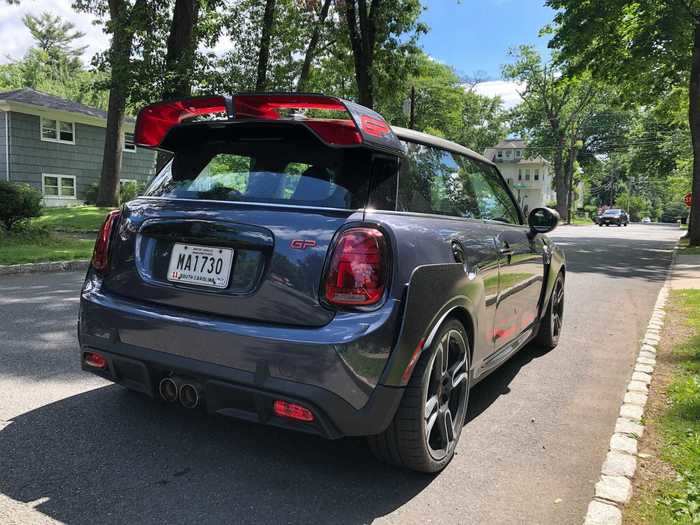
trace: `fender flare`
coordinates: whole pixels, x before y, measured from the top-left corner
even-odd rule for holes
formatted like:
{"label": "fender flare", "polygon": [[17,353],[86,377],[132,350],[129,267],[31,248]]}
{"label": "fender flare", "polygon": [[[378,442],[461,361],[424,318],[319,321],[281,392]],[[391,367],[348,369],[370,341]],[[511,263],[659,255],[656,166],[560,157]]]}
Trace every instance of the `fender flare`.
{"label": "fender flare", "polygon": [[474,334],[478,333],[478,316],[474,314],[479,300],[483,301],[484,289],[482,280],[470,278],[462,264],[456,263],[418,266],[413,272],[409,283],[406,287],[403,315],[398,337],[379,383],[389,386],[405,386],[410,378],[410,374],[424,348],[428,348],[444,320],[455,313],[462,321],[469,320],[469,326],[465,326],[472,353],[474,344]]}

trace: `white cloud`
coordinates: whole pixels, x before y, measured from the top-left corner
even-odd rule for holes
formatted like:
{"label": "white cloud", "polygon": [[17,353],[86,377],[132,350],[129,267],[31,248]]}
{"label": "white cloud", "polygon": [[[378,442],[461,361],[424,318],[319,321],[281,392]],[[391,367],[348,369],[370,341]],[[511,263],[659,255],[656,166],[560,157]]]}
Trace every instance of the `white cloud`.
{"label": "white cloud", "polygon": [[43,12],[49,12],[73,23],[79,31],[85,33],[84,37],[75,42],[77,46],[88,46],[83,56],[83,62],[88,64],[94,54],[106,50],[109,44],[109,37],[103,33],[101,26],[94,25],[95,18],[91,15],[74,11],[71,7],[71,0],[24,0],[18,5],[8,5],[3,1],[0,10],[0,40],[2,44],[0,51],[0,63],[5,63],[16,60],[21,59],[34,42],[28,30],[22,22],[22,17],[26,14],[39,15]]}
{"label": "white cloud", "polygon": [[503,101],[505,107],[508,109],[515,107],[522,101],[517,91],[523,91],[523,85],[517,82],[501,80],[496,80],[494,81],[488,81],[477,84],[474,89],[476,93],[487,96],[500,96]]}

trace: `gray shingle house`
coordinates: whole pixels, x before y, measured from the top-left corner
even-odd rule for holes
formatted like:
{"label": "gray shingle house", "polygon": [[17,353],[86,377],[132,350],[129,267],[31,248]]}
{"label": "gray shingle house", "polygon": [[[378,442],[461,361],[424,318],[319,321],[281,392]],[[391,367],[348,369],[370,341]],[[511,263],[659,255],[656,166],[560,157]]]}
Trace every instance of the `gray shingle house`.
{"label": "gray shingle house", "polygon": [[[26,88],[18,90],[0,93],[0,180],[32,184],[43,193],[45,206],[67,206],[81,203],[86,189],[93,183],[99,182],[103,152],[107,112]],[[129,181],[148,182],[153,175],[155,167],[155,152],[138,148],[133,145],[133,120],[125,123],[126,141],[122,167],[122,182]]]}

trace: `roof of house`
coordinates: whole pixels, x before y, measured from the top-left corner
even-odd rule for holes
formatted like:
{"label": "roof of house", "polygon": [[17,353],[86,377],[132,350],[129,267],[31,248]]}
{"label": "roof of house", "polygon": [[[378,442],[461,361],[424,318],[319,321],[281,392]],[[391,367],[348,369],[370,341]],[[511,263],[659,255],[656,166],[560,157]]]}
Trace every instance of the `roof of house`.
{"label": "roof of house", "polygon": [[515,138],[513,139],[505,139],[501,141],[496,145],[492,148],[499,149],[523,149],[528,147],[525,141],[519,138]]}
{"label": "roof of house", "polygon": [[71,101],[35,90],[30,88],[23,88],[21,89],[4,92],[0,92],[0,101],[7,101],[20,103],[62,111],[81,114],[96,118],[107,119],[107,113],[99,109],[90,107],[80,103]]}

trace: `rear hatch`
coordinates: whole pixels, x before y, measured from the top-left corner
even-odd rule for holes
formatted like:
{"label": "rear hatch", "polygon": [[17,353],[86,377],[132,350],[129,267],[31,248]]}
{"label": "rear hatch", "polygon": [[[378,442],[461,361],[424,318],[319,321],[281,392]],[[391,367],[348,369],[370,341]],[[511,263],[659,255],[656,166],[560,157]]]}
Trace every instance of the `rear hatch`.
{"label": "rear hatch", "polygon": [[199,123],[182,126],[177,137],[168,137],[176,145],[174,158],[155,179],[144,197],[128,203],[123,209],[119,230],[113,239],[110,271],[103,282],[106,290],[147,303],[158,304],[220,316],[284,325],[321,326],[333,319],[334,311],[323,306],[319,296],[325,259],[335,233],[347,222],[361,221],[369,195],[375,154],[364,148],[335,148],[324,145],[308,129],[289,123],[230,123],[222,124]]}

